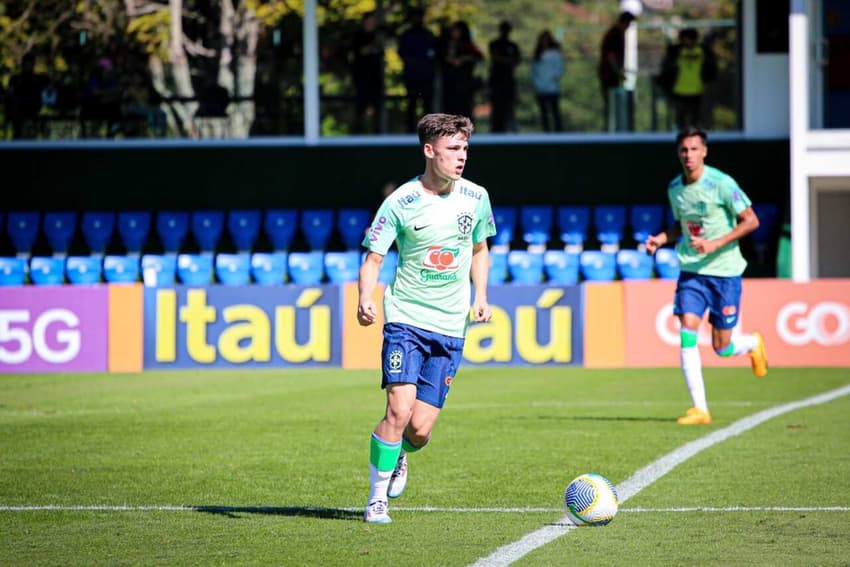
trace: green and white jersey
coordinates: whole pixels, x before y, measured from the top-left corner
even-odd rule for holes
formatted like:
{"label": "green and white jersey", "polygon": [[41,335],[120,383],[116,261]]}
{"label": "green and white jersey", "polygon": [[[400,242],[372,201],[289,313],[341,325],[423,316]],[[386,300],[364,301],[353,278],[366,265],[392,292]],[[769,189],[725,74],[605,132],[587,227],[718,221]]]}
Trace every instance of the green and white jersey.
{"label": "green and white jersey", "polygon": [[710,254],[700,254],[690,244],[690,235],[711,239],[717,238],[731,231],[737,224],[737,215],[751,205],[751,201],[732,177],[713,167],[706,166],[700,179],[685,186],[682,174],[677,176],[668,186],[668,197],[676,220],[680,222],[683,237],[676,247],[682,270],[705,275],[729,277],[742,275],[747,263],[742,255],[737,241],[732,242]]}
{"label": "green and white jersey", "polygon": [[396,189],[381,205],[363,242],[363,247],[384,256],[395,241],[400,256],[395,280],[385,291],[384,298],[385,322],[402,323],[449,336],[464,338],[468,323],[471,300],[470,274],[473,244],[481,242],[496,233],[488,192],[482,187],[462,178],[456,181],[451,192],[442,196],[426,192],[417,177]]}

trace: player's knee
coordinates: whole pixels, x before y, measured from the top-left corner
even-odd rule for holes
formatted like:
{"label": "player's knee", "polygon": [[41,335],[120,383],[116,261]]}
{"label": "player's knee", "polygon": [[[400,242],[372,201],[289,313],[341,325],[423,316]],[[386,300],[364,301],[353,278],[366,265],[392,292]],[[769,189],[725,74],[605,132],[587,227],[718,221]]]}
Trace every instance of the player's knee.
{"label": "player's knee", "polygon": [[391,406],[387,408],[385,420],[394,428],[398,430],[403,430],[410,422],[413,412],[412,406]]}

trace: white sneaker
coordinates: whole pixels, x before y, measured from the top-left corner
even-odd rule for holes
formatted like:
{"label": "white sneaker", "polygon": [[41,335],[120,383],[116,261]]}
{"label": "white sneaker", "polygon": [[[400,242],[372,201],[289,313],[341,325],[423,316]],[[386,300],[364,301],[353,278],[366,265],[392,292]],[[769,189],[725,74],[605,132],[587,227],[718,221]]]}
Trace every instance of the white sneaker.
{"label": "white sneaker", "polygon": [[364,521],[370,523],[378,523],[383,524],[392,522],[392,520],[388,514],[388,505],[387,501],[379,500],[376,500],[369,502],[365,510],[364,517]]}
{"label": "white sneaker", "polygon": [[388,494],[389,498],[398,498],[403,492],[406,486],[408,475],[407,453],[402,452],[398,458],[397,463],[389,481]]}

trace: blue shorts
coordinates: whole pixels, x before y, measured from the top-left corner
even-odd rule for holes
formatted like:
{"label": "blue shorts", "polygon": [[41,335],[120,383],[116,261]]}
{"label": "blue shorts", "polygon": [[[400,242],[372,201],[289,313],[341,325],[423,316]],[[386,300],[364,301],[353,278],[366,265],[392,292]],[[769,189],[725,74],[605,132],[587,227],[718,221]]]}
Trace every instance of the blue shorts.
{"label": "blue shorts", "polygon": [[464,338],[451,337],[404,324],[394,323],[386,323],[383,328],[382,367],[382,388],[386,388],[387,384],[410,383],[417,385],[417,399],[438,408],[442,408],[461,360],[464,344]]}
{"label": "blue shorts", "polygon": [[686,313],[693,313],[700,317],[709,309],[709,322],[715,329],[731,329],[735,327],[738,321],[741,295],[741,276],[725,277],[701,275],[690,272],[681,272],[679,277],[675,294],[674,309],[674,315],[680,315]]}

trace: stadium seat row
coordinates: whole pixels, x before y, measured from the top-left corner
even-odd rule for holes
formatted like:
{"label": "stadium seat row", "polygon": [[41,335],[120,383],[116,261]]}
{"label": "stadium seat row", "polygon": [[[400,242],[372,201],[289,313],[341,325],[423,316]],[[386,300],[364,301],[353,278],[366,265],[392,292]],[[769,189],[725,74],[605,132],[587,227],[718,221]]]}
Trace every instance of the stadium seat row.
{"label": "stadium seat row", "polygon": [[346,250],[358,250],[371,218],[371,213],[366,209],[347,209],[309,209],[230,210],[161,211],[154,214],[148,211],[131,211],[119,212],[87,211],[79,215],[72,211],[53,211],[42,214],[38,211],[14,211],[7,214],[6,229],[16,256],[29,257],[40,233],[44,234],[50,251],[57,256],[66,256],[79,228],[91,255],[104,255],[116,231],[125,250],[130,254],[142,254],[146,247],[153,226],[164,253],[177,253],[183,251],[189,233],[193,237],[200,252],[212,253],[217,251],[226,230],[237,252],[253,252],[262,229],[268,238],[274,252],[288,252],[299,229],[310,250],[324,251],[327,247],[335,230]]}
{"label": "stadium seat row", "polygon": [[[329,252],[314,251],[310,252],[271,253],[130,255],[47,257],[36,256],[28,260],[16,257],[0,257],[0,286],[18,286],[30,282],[37,285],[116,283],[131,283],[140,281],[151,287],[171,286],[178,282],[188,285],[205,285],[216,283],[227,285],[277,285],[289,282],[304,285],[314,285],[325,282],[337,284],[356,281],[363,255],[359,251]],[[578,253],[556,250],[537,252],[518,250],[491,253],[490,283],[537,284],[547,282],[563,285],[572,285],[581,281],[612,281],[616,279],[648,279],[656,277],[675,279],[678,275],[678,261],[673,249],[663,248],[653,257],[636,250],[621,250],[616,253],[588,250]],[[379,280],[389,284],[394,277],[398,259],[397,252],[391,249],[383,262]]]}
{"label": "stadium seat row", "polygon": [[549,250],[538,252],[526,250],[513,250],[506,252],[493,252],[489,279],[490,283],[510,282],[520,284],[538,284],[546,282],[562,285],[573,285],[583,281],[643,280],[657,277],[665,279],[676,279],[679,274],[679,266],[677,254],[672,248],[660,248],[653,257],[642,251],[630,249],[625,249],[614,252],[607,252],[600,250],[586,250],[579,252],[571,252],[564,250]]}
{"label": "stadium seat row", "polygon": [[[494,248],[504,250],[512,247],[517,230],[521,231],[521,239],[532,250],[546,249],[555,234],[566,250],[577,252],[583,250],[590,236],[595,237],[603,251],[616,251],[628,235],[635,243],[642,244],[650,234],[654,234],[674,223],[671,207],[655,204],[629,206],[621,205],[599,206],[542,206],[494,207],[493,212],[498,232],[493,241]],[[767,242],[775,236],[778,219],[778,206],[774,203],[762,203],[753,205],[761,221],[760,227],[753,235],[757,245]]]}
{"label": "stadium seat row", "polygon": [[[243,285],[254,283],[264,285],[276,285],[289,282],[305,285],[314,285],[325,282],[338,283],[356,281],[363,255],[358,251],[314,252],[293,252],[219,254],[107,255],[103,257],[91,256],[46,257],[38,256],[27,259],[16,257],[0,257],[0,286],[18,286],[30,282],[37,285],[116,283],[131,283],[141,281],[148,286],[171,286],[178,282],[189,285],[204,285],[215,283],[230,285]],[[390,283],[394,277],[398,254],[392,249],[385,257],[379,278],[382,283]]]}

